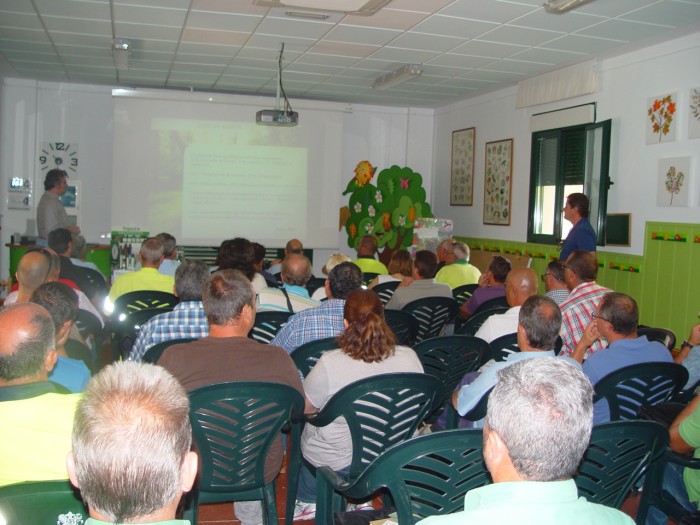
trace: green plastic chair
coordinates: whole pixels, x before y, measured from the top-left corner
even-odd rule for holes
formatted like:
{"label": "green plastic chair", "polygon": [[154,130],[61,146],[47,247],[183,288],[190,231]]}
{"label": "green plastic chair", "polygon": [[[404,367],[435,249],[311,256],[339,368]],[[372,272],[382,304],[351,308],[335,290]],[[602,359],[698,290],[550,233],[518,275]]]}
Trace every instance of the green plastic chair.
{"label": "green plastic chair", "polygon": [[142,357],[143,362],[155,364],[159,359],[165,350],[171,346],[179,344],[187,343],[198,340],[197,338],[182,338],[178,339],[174,339],[158,343],[149,348]]}
{"label": "green plastic chair", "polygon": [[594,385],[595,394],[594,401],[607,400],[610,410],[610,417],[611,421],[638,419],[637,411],[640,406],[645,404],[652,405],[668,402],[672,396],[679,393],[688,380],[688,372],[686,368],[675,363],[659,362],[637,364],[619,369],[605,376]]}
{"label": "green plastic chair", "polygon": [[397,288],[401,281],[389,281],[387,282],[381,283],[370,289],[378,294],[383,305],[386,305],[393,296]]}
{"label": "green plastic chair", "polygon": [[493,387],[484,393],[478,403],[468,412],[464,416],[460,416],[457,411],[451,403],[446,403],[446,429],[454,429],[458,427],[458,422],[460,417],[466,420],[474,422],[480,421],[486,417],[489,397]]}
{"label": "green plastic chair", "polygon": [[437,415],[450,400],[453,392],[466,373],[476,371],[488,358],[490,351],[488,343],[476,337],[461,335],[453,335],[451,336],[442,336],[425,340],[417,344],[413,348],[422,363],[425,373],[438,378],[443,386],[442,390],[435,404],[438,410],[432,415]]}
{"label": "green plastic chair", "polygon": [[146,323],[152,318],[166,312],[172,311],[171,307],[164,306],[159,308],[149,308],[133,311],[124,316],[121,320],[112,324],[112,333],[113,353],[116,359],[119,355],[123,358],[127,358],[140,331],[142,325]]}
{"label": "green plastic chair", "polygon": [[457,329],[455,333],[461,335],[475,335],[476,333],[483,324],[491,315],[504,313],[509,309],[505,307],[497,307],[473,315],[468,319]]}
{"label": "green plastic chair", "polygon": [[[590,443],[574,477],[580,496],[586,497],[588,501],[619,509],[633,485],[653,460],[661,455],[668,445],[669,439],[668,431],[659,423],[648,421],[618,421],[594,426],[592,433]],[[651,484],[646,480],[644,493],[657,491],[659,486]]]}
{"label": "green plastic chair", "polygon": [[55,481],[40,481],[26,482],[0,487],[0,514],[8,525],[54,525],[64,523],[84,523],[89,516],[87,507],[83,502],[77,490],[73,488],[68,480],[57,480]]}
{"label": "green plastic chair", "polygon": [[510,308],[505,296],[501,296],[490,299],[482,303],[476,310],[473,315],[496,308]]}
{"label": "green plastic chair", "polygon": [[[265,382],[228,382],[203,387],[190,392],[190,419],[193,431],[193,436],[199,455],[199,480],[187,498],[183,517],[196,525],[199,505],[203,503],[256,500],[262,500],[264,523],[271,525],[278,523],[274,482],[266,483],[264,475],[265,461],[273,441],[280,439],[280,432],[291,420],[301,418],[304,406],[304,398],[298,391],[287,385]],[[289,476],[298,478],[300,452],[299,447],[300,425],[292,423]],[[295,491],[289,497],[294,500]],[[289,523],[293,516],[288,513]]]}
{"label": "green plastic chair", "polygon": [[507,334],[491,341],[490,346],[491,358],[497,361],[505,361],[509,354],[520,352],[520,349],[517,342],[517,332],[513,333]]}
{"label": "green plastic chair", "polygon": [[644,525],[650,506],[653,506],[677,522],[680,522],[683,517],[690,514],[687,510],[677,503],[670,493],[663,489],[663,474],[668,464],[677,464],[687,468],[700,470],[700,460],[676,453],[667,448],[660,457],[653,461],[649,469],[645,483],[647,490],[643,490],[637,512],[636,523],[640,525]]}
{"label": "green plastic chair", "polygon": [[401,345],[412,347],[418,328],[417,320],[409,313],[399,310],[394,310],[388,309],[384,311],[385,321],[395,335],[397,343]]}
{"label": "green plastic chair", "polygon": [[161,308],[165,311],[170,310],[179,303],[178,297],[171,293],[152,290],[140,290],[120,295],[114,302],[114,310],[110,317],[117,322],[122,314],[126,315],[139,310]]}
{"label": "green plastic chair", "polygon": [[268,311],[264,312],[257,312],[254,325],[248,334],[248,337],[262,343],[269,344],[274,338],[279,331],[287,322],[292,313],[283,311]]}
{"label": "green plastic chair", "polygon": [[305,343],[298,347],[291,353],[291,357],[297,368],[305,379],[318,360],[324,352],[339,348],[335,337],[330,337]]}
{"label": "green plastic chair", "polygon": [[646,336],[649,341],[656,341],[661,343],[671,351],[675,348],[676,340],[675,334],[670,330],[664,328],[642,327],[637,328],[637,334],[639,337]]}
{"label": "green plastic chair", "polygon": [[418,325],[415,340],[416,343],[430,338],[439,336],[442,332],[447,324],[455,317],[458,311],[458,307],[457,303],[453,298],[437,297],[428,297],[412,301],[405,305],[401,310],[412,315],[416,320]]}
{"label": "green plastic chair", "polygon": [[98,318],[93,313],[79,308],[75,324],[82,338],[87,342],[92,338],[91,346],[95,349],[96,362],[94,364],[93,373],[101,368],[101,358],[103,349],[104,333],[104,327]]}
{"label": "green plastic chair", "polygon": [[363,271],[362,281],[362,285],[366,287],[379,275],[378,273],[364,272]]}
{"label": "green plastic chair", "polygon": [[[416,437],[390,447],[378,458],[354,481],[347,481],[327,467],[318,468],[317,493],[323,504],[317,506],[316,523],[333,523],[332,515],[327,512],[331,507],[333,494],[341,494],[346,498],[364,500],[382,488],[391,496],[398,514],[398,522],[402,525],[411,525],[428,516],[448,514],[463,510],[464,496],[468,491],[491,483],[491,479],[483,460],[482,453],[483,435],[481,430],[461,429],[440,432]],[[320,513],[319,507],[324,508],[324,514]]]}
{"label": "green plastic chair", "polygon": [[[411,437],[433,407],[436,396],[441,390],[440,381],[431,375],[419,373],[397,373],[378,375],[354,382],[338,391],[316,416],[307,418],[307,424],[323,428],[340,417],[344,418],[349,428],[353,446],[352,460],[349,467],[348,480],[354,480],[389,447]],[[339,512],[343,500],[340,494],[334,494],[330,497],[332,510],[327,507],[328,500],[317,501],[317,523],[331,523],[333,521],[319,520],[318,516],[329,516],[328,512]],[[295,496],[298,485],[298,474],[293,477],[290,473],[288,480],[288,493]],[[293,514],[293,498],[288,500],[287,516]],[[313,472],[314,467],[306,463]]]}
{"label": "green plastic chair", "polygon": [[452,290],[453,297],[457,302],[460,307],[471,297],[478,286],[476,283],[472,284],[462,285],[457,287]]}

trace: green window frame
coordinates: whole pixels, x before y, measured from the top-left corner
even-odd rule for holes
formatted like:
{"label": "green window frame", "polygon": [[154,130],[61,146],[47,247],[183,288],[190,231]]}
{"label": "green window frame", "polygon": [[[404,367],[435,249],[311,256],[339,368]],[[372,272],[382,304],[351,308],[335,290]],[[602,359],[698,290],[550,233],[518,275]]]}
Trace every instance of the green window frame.
{"label": "green window frame", "polygon": [[544,244],[560,244],[568,229],[562,211],[567,195],[574,192],[582,192],[588,196],[590,203],[589,220],[597,236],[597,245],[604,245],[608,189],[612,183],[609,176],[611,119],[598,123],[541,131],[532,133],[530,190],[527,241]]}

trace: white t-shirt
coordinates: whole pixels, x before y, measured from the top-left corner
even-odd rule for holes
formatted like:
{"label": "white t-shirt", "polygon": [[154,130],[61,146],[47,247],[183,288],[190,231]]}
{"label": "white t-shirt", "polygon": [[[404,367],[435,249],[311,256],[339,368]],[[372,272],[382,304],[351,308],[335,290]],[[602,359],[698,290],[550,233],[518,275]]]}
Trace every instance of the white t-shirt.
{"label": "white t-shirt", "polygon": [[[351,358],[340,349],[327,352],[323,355],[304,381],[304,391],[307,398],[315,407],[321,409],[336,392],[353,382],[369,377],[382,374],[409,372],[423,373],[423,367],[416,353],[408,347],[396,346],[394,355],[379,362],[369,363]],[[339,470],[349,465],[352,460],[352,443],[350,433],[346,423],[342,418],[324,427],[316,427],[307,423],[302,436],[301,445],[303,456],[314,466],[328,465],[334,470]]]}

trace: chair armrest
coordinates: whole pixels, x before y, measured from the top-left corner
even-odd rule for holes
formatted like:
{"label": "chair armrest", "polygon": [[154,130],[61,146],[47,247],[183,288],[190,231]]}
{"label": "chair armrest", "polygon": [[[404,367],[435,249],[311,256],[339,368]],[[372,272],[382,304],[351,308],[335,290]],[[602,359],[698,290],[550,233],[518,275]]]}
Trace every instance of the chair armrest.
{"label": "chair armrest", "polygon": [[698,459],[675,452],[669,449],[666,449],[663,455],[663,459],[667,462],[674,463],[679,465],[685,467],[696,469],[700,469],[700,459]]}
{"label": "chair armrest", "polygon": [[340,490],[341,491],[346,488],[350,485],[344,478],[333,471],[330,467],[327,466],[317,467],[316,471],[317,479],[319,475],[326,479],[324,480],[336,490]]}

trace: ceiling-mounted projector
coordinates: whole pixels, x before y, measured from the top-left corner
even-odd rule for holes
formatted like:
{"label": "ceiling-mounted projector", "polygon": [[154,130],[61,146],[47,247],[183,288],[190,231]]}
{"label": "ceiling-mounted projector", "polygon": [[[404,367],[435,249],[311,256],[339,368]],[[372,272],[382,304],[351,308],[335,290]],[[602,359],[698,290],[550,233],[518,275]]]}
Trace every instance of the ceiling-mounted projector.
{"label": "ceiling-mounted projector", "polygon": [[271,109],[267,110],[261,110],[256,113],[256,123],[261,125],[282,126],[296,126],[298,123],[298,112],[294,111],[286,111],[278,109]]}

